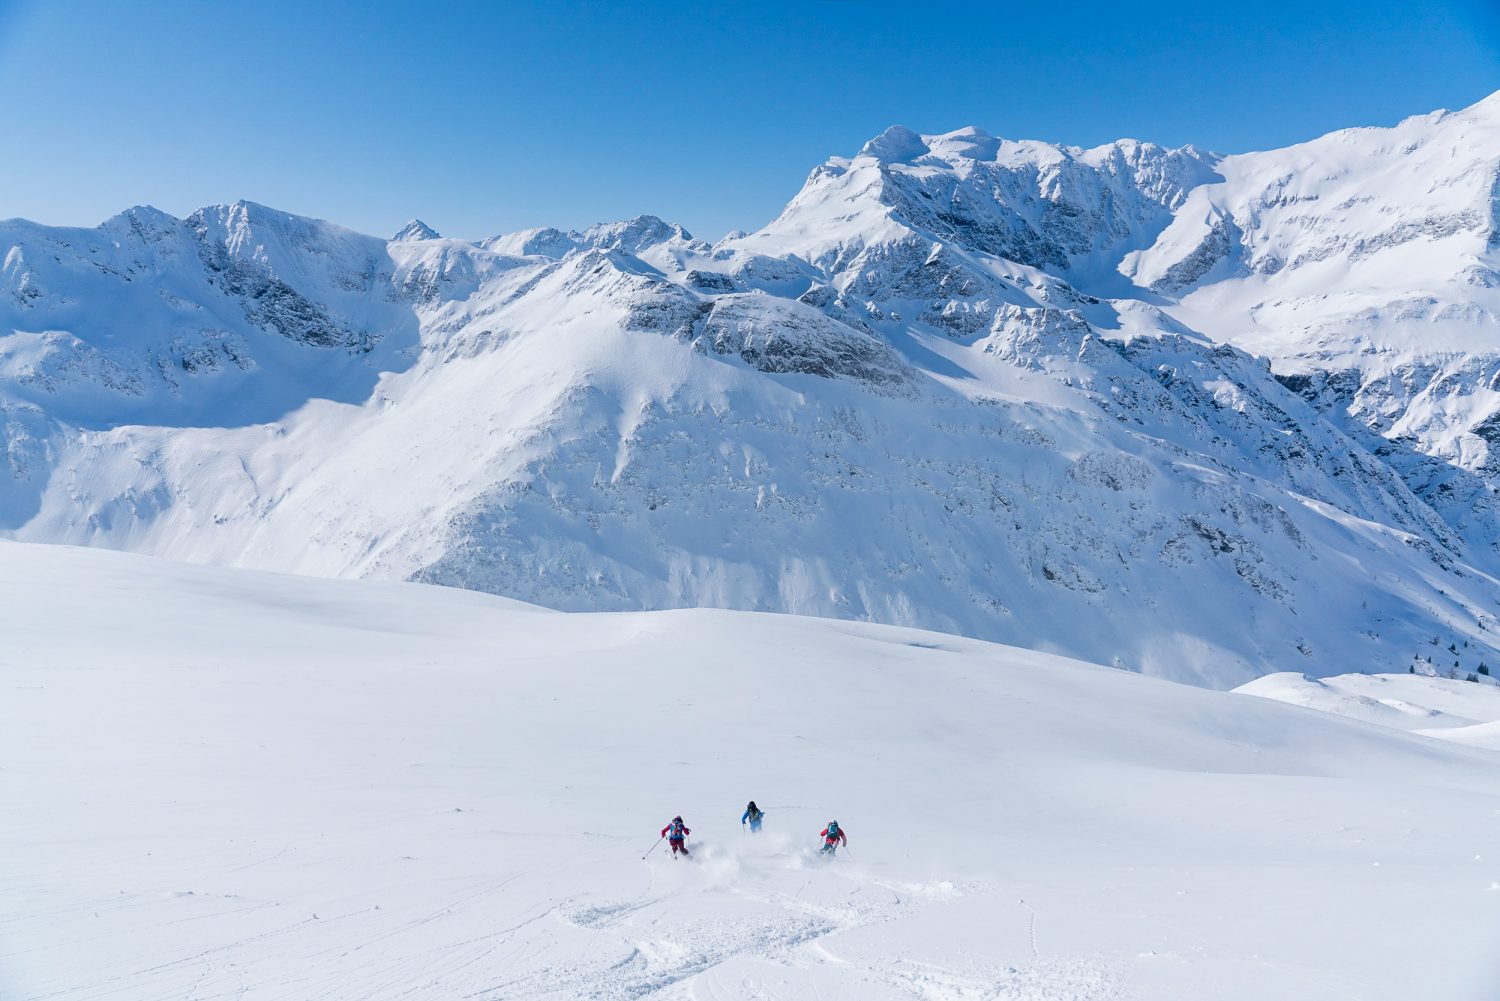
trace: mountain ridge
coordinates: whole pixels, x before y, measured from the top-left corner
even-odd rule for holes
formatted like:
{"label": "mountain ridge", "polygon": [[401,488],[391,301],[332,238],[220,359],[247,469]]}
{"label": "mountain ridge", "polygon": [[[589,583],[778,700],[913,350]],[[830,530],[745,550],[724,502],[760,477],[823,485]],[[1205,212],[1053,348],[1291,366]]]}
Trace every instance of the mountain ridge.
{"label": "mountain ridge", "polygon": [[[203,208],[182,220],[138,206],[89,231],[0,222],[1,535],[307,573],[411,578],[490,591],[565,608],[618,610],[703,605],[828,615],[938,628],[1224,688],[1276,670],[1329,676],[1357,669],[1404,671],[1423,642],[1438,636],[1500,655],[1494,611],[1500,592],[1489,429],[1500,420],[1499,355],[1483,346],[1500,303],[1482,278],[1495,264],[1475,163],[1500,173],[1500,95],[1463,112],[1419,116],[1389,130],[1347,130],[1282,153],[1302,171],[1276,187],[1277,153],[1220,155],[1125,140],[1086,150],[1000,140],[972,127],[930,137],[893,127],[852,157],[831,157],[767,227],[711,245],[652,215],[575,231],[533,229],[473,243],[444,238],[415,219],[390,242],[248,202]],[[1438,179],[1418,198],[1388,184],[1416,169]],[[1461,155],[1448,183],[1432,170],[1452,150]],[[1453,339],[1448,360],[1429,346],[1431,330]]]}

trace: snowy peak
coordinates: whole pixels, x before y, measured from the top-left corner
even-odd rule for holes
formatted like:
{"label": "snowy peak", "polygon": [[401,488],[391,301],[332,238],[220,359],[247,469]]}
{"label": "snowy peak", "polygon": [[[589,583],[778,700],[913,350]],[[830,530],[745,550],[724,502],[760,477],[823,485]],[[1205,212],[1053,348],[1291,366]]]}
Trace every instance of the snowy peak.
{"label": "snowy peak", "polygon": [[887,163],[910,162],[930,152],[930,149],[918,134],[903,126],[894,125],[865,144],[855,158],[871,158]]}
{"label": "snowy peak", "polygon": [[579,243],[574,237],[554,227],[528,229],[506,234],[502,234],[483,241],[478,245],[483,249],[511,256],[536,256],[560,259],[579,247]]}
{"label": "snowy peak", "polygon": [[551,227],[528,229],[493,237],[478,244],[484,249],[515,256],[540,256],[558,260],[581,248],[640,255],[658,249],[665,251],[684,250],[705,253],[711,249],[705,242],[695,240],[681,225],[666,222],[653,215],[642,215],[626,221],[596,224],[582,231],[565,232]]}
{"label": "snowy peak", "polygon": [[653,215],[643,215],[627,221],[596,225],[574,235],[575,240],[580,244],[604,250],[622,250],[634,254],[668,243],[687,244],[698,242],[680,225],[666,222]]}
{"label": "snowy peak", "polygon": [[191,214],[187,220],[204,241],[222,247],[231,255],[242,258],[254,258],[269,263],[278,255],[291,256],[293,252],[311,250],[320,253],[336,253],[341,255],[383,253],[384,242],[326,221],[285,212],[252,202],[241,200],[229,205],[206,206]]}
{"label": "snowy peak", "polygon": [[[855,157],[873,159],[885,164],[924,167],[971,169],[971,163],[1001,164],[1010,168],[1054,169],[1071,160],[1077,160],[1092,167],[1119,172],[1126,169],[1147,170],[1164,160],[1211,166],[1222,158],[1189,145],[1172,151],[1152,143],[1131,139],[1123,139],[1090,149],[1058,145],[1034,140],[1017,141],[1001,139],[976,126],[968,126],[948,133],[920,135],[903,126],[896,125],[867,142]],[[1207,173],[1200,173],[1198,180],[1208,179]]]}
{"label": "snowy peak", "polygon": [[229,205],[205,207],[192,214],[187,220],[203,246],[207,266],[224,270],[233,286],[241,275],[252,274],[283,284],[301,295],[324,299],[326,290],[334,299],[366,295],[389,269],[387,242],[325,221],[278,211],[255,203],[242,201]]}
{"label": "snowy peak", "polygon": [[169,233],[179,232],[184,226],[184,221],[150,205],[137,205],[106,220],[100,227],[101,231],[112,233],[132,233],[138,236],[155,239]]}
{"label": "snowy peak", "polygon": [[413,218],[400,230],[392,238],[392,242],[403,242],[439,239],[440,234],[422,221],[418,219]]}
{"label": "snowy peak", "polygon": [[6,510],[8,493],[23,512],[35,502],[36,478],[56,427],[112,427],[122,423],[174,426],[185,423],[209,425],[276,418],[314,394],[332,399],[363,399],[372,383],[360,364],[388,356],[376,346],[397,349],[414,337],[416,323],[410,309],[390,288],[391,265],[384,242],[333,225],[243,202],[201,209],[184,221],[148,206],[132,207],[93,229],[53,228],[22,221],[0,222],[0,410],[28,406],[25,427],[14,423],[4,437],[13,457],[10,480],[0,476],[0,510]]}
{"label": "snowy peak", "polygon": [[814,171],[799,194],[777,220],[739,244],[765,252],[780,245],[823,267],[838,270],[872,242],[900,243],[911,238],[952,243],[963,249],[1062,274],[1096,271],[1123,247],[1146,245],[1165,227],[1190,190],[1216,178],[1217,157],[1190,147],[1173,150],[1128,139],[1089,150],[999,139],[976,127],[924,137],[895,125],[866,144],[852,160],[836,158]]}
{"label": "snowy peak", "polygon": [[1342,288],[1383,286],[1395,295],[1404,288],[1441,285],[1464,275],[1496,242],[1500,158],[1500,94],[1461,112],[1417,116],[1390,128],[1350,128],[1286,149],[1227,157],[1219,164],[1220,178],[1194,191],[1170,226],[1152,246],[1123,260],[1121,270],[1143,286],[1182,294],[1195,286],[1260,277],[1280,285],[1296,285],[1295,273],[1312,268],[1313,282],[1336,294]]}
{"label": "snowy peak", "polygon": [[935,136],[924,137],[924,142],[933,156],[948,162],[963,160],[990,161],[995,160],[1002,146],[1002,141],[979,128],[971,126],[953,132]]}

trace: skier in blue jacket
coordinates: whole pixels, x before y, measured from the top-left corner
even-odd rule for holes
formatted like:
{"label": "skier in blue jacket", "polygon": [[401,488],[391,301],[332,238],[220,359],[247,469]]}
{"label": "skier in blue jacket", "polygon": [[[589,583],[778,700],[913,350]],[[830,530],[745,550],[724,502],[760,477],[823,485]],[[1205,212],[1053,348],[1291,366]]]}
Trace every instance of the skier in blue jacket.
{"label": "skier in blue jacket", "polygon": [[742,817],[742,827],[748,822],[750,830],[753,834],[760,830],[764,814],[756,805],[753,800],[748,803],[748,805]]}

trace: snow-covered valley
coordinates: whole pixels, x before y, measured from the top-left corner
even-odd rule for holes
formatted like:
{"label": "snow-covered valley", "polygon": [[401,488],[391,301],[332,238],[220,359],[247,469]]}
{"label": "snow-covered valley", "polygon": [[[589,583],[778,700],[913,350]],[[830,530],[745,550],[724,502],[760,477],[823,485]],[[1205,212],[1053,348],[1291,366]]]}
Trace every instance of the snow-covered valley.
{"label": "snow-covered valley", "polygon": [[1273,673],[1399,672],[1434,638],[1500,664],[1494,486],[1486,437],[1500,398],[1493,393],[1500,97],[1462,111],[1418,117],[1391,129],[1349,129],[1291,149],[1230,157],[1127,140],[1090,150],[997,139],[974,128],[932,137],[893,127],[853,157],[831,157],[771,224],[709,245],[652,216],[571,233],[535,229],[472,243],[443,237],[416,221],[388,241],[244,202],[176,217],[137,207],[92,230],[0,222],[0,533],[13,539],[122,549],[189,561],[341,577],[419,580],[482,590],[572,611],[711,607],[790,612],[940,629],[1225,689]]}
{"label": "snow-covered valley", "polygon": [[[373,998],[1022,999],[1492,999],[1500,974],[1491,946],[1500,927],[1500,777],[1494,753],[1246,695],[1208,691],[985,642],[883,625],[712,610],[563,614],[473,592],[411,584],[298,578],[61,547],[0,543],[0,799],[7,807],[0,843],[8,874],[0,905],[0,997],[39,999]],[[648,851],[665,822],[680,811],[693,829],[691,862]],[[1405,677],[1403,699],[1443,698],[1452,717],[1470,713],[1440,679]],[[835,817],[850,834],[847,854],[815,861],[817,831]],[[751,797],[768,810],[760,835],[742,833],[739,814]]]}

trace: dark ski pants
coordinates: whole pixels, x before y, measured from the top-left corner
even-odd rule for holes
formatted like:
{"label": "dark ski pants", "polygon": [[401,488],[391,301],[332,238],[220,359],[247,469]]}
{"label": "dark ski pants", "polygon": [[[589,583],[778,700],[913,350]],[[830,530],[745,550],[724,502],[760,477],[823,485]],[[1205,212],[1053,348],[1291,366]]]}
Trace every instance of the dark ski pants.
{"label": "dark ski pants", "polygon": [[671,850],[674,855],[680,852],[681,854],[686,855],[690,854],[685,845],[685,839],[679,838],[673,838],[668,841]]}

